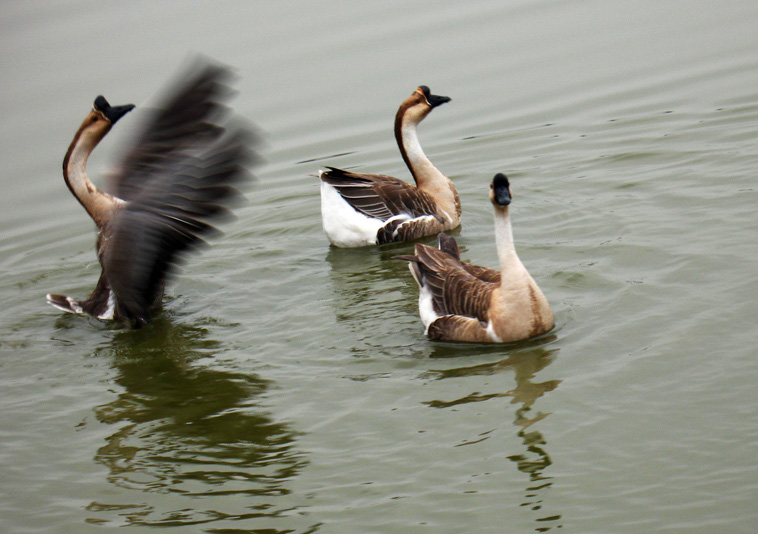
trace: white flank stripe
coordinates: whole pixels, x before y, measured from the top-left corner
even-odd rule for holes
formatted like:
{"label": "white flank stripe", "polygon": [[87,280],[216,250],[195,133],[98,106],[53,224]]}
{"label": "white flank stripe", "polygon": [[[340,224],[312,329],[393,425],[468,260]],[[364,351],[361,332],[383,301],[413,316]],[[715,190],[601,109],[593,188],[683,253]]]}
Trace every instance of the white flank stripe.
{"label": "white flank stripe", "polygon": [[428,333],[429,326],[438,318],[440,317],[434,310],[433,303],[432,292],[423,282],[420,286],[419,299],[419,312],[422,322],[425,326],[425,333]]}
{"label": "white flank stripe", "polygon": [[502,339],[498,337],[494,330],[494,327],[492,322],[491,319],[488,323],[486,331],[487,334],[493,342],[500,343],[502,342]]}
{"label": "white flank stripe", "polygon": [[110,291],[107,303],[107,309],[103,313],[98,316],[98,319],[105,320],[113,320],[114,318],[116,301],[115,300],[115,295],[113,291]]}

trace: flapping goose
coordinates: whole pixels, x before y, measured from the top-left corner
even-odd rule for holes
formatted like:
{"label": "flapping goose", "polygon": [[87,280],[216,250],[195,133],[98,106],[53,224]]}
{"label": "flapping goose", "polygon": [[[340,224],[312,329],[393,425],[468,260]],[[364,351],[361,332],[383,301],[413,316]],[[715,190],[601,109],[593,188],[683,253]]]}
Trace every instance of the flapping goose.
{"label": "flapping goose", "polygon": [[491,183],[490,199],[494,207],[496,243],[501,271],[461,262],[455,239],[442,233],[439,237],[439,249],[420,244],[415,244],[415,255],[396,257],[408,261],[411,272],[420,288],[419,311],[428,336],[434,340],[502,343],[523,340],[548,331],[554,327],[553,313],[545,297],[518,257],[514,245],[509,208],[511,196],[508,178],[502,174],[497,174]]}
{"label": "flapping goose", "polygon": [[248,149],[254,139],[251,132],[240,124],[224,126],[228,112],[221,101],[232,92],[226,83],[232,74],[224,67],[197,61],[178,82],[164,103],[146,123],[112,178],[112,194],[97,189],[87,176],[86,166],[89,155],[117,121],[133,109],[133,105],[111,106],[102,95],[95,99],[94,106],[77,131],[63,160],[63,176],[68,187],[94,221],[98,229],[97,252],[102,272],[94,291],[86,301],[55,294],[47,294],[48,303],[65,312],[92,316],[102,320],[122,320],[134,327],[145,324],[161,301],[165,282],[184,253],[204,243],[203,237],[216,231],[208,222],[227,213],[227,205],[240,195],[233,185],[247,178],[244,166],[251,154]]}
{"label": "flapping goose", "polygon": [[431,94],[428,87],[420,86],[401,105],[396,115],[394,133],[402,156],[416,182],[416,186],[390,176],[355,173],[330,167],[325,171],[320,171],[321,185],[321,203],[323,227],[331,243],[339,247],[356,247],[405,241],[455,228],[460,224],[461,209],[459,196],[453,183],[435,167],[423,152],[417,136],[417,126],[434,108],[449,101],[449,97]]}

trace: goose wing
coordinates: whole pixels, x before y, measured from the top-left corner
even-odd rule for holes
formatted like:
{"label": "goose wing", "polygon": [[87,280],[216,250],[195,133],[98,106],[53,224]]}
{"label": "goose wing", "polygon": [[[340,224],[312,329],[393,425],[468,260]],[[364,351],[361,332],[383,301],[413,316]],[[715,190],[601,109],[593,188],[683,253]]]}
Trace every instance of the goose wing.
{"label": "goose wing", "polygon": [[170,158],[171,163],[154,170],[149,179],[116,214],[105,230],[100,250],[100,260],[107,280],[117,299],[121,311],[130,319],[142,323],[146,322],[152,308],[161,295],[166,277],[180,261],[182,254],[204,244],[204,238],[216,232],[211,222],[227,214],[229,204],[241,195],[234,186],[245,172],[244,165],[247,155],[247,131],[238,130],[212,140],[207,145],[192,152],[185,151]]}
{"label": "goose wing", "polygon": [[[477,278],[484,281],[499,284],[501,280],[501,273],[497,270],[484,267],[461,261],[462,267],[468,272]],[[454,258],[460,261],[460,252],[455,238],[442,232],[438,236],[438,248],[442,251],[448,254]]]}
{"label": "goose wing", "polygon": [[114,196],[127,201],[135,200],[154,179],[163,179],[182,163],[186,153],[192,153],[199,147],[215,141],[224,133],[223,121],[227,109],[222,102],[234,93],[228,84],[233,75],[228,68],[197,58],[167,91],[162,103],[145,122],[111,178],[110,191]]}
{"label": "goose wing", "polygon": [[386,221],[394,216],[406,214],[411,218],[431,215],[442,221],[437,212],[435,203],[431,196],[402,180],[388,176],[355,173],[331,167],[326,167],[330,170],[321,173],[321,179],[335,188],[345,200],[357,211],[367,216]]}
{"label": "goose wing", "polygon": [[421,244],[416,244],[416,261],[426,287],[431,291],[433,304],[435,312],[440,315],[458,315],[472,318],[485,323],[489,320],[489,308],[492,292],[497,288],[497,284],[480,279],[469,271],[467,266],[451,255],[441,250]]}

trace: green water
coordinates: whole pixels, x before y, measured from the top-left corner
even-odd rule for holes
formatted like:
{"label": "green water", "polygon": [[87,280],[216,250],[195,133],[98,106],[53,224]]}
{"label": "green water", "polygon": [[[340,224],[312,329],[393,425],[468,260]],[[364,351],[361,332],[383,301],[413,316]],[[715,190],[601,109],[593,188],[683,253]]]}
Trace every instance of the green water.
{"label": "green water", "polygon": [[[120,4],[25,2],[0,6],[0,72],[0,303],[0,520],[7,532],[84,533],[122,526],[147,532],[262,533],[450,532],[751,533],[756,529],[758,410],[756,355],[758,228],[755,175],[758,164],[758,4],[749,1],[521,2],[496,2],[178,3],[140,1]],[[98,93],[114,102],[146,106],[191,52],[201,52],[238,68],[236,109],[266,133],[265,164],[224,236],[190,262],[170,287],[162,315],[141,332],[61,314],[44,302],[47,291],[86,297],[99,276],[92,223],[64,185],[59,168],[70,139]],[[460,189],[464,219],[458,238],[465,260],[496,266],[488,183],[501,170],[512,178],[514,231],[520,256],[552,304],[558,327],[538,340],[498,347],[429,343],[417,311],[417,290],[405,265],[390,258],[410,250],[404,245],[358,250],[331,250],[321,228],[317,170],[326,164],[409,178],[392,137],[392,119],[399,103],[420,83],[453,99],[425,120],[418,133],[429,157]],[[91,159],[90,176],[105,173],[141,116],[138,108],[113,129]]]}

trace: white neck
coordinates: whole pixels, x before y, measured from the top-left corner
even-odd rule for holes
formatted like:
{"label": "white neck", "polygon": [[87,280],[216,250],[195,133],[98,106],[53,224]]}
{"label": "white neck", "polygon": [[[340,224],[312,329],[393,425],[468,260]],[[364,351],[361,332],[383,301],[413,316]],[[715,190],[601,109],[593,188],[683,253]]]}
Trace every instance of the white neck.
{"label": "white neck", "polygon": [[455,187],[451,181],[433,165],[422,150],[417,133],[417,122],[407,117],[398,117],[400,123],[395,125],[396,138],[403,157],[413,176],[418,188],[432,196],[436,202],[439,210],[446,215],[450,225],[455,226],[460,222],[460,201]]}
{"label": "white neck", "polygon": [[418,186],[423,189],[436,182],[447,182],[448,178],[441,173],[432,163],[425,154],[420,144],[417,132],[417,124],[410,120],[403,120],[399,133],[400,137],[397,141],[406,157],[406,162]]}
{"label": "white neck", "polygon": [[502,276],[502,282],[505,283],[509,278],[508,273],[512,274],[518,271],[524,271],[525,269],[516,252],[509,213],[509,208],[496,206],[494,211],[495,229],[496,244]]}
{"label": "white neck", "polygon": [[434,166],[425,154],[420,144],[417,132],[417,125],[412,123],[407,123],[402,125],[401,134],[401,139],[404,150],[408,158],[408,164],[414,175],[418,173],[423,174],[428,174],[430,170],[439,172]]}

